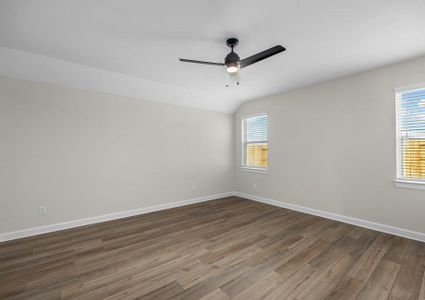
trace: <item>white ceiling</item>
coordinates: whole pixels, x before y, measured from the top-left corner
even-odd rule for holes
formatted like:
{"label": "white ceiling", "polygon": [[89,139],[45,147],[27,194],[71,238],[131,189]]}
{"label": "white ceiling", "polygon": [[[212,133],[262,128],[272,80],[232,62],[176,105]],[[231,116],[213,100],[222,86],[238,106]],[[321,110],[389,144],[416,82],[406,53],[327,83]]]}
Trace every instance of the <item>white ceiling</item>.
{"label": "white ceiling", "polygon": [[[126,95],[149,100],[166,102],[232,113],[242,101],[276,93],[342,76],[425,54],[425,0],[265,0],[183,0],[179,1],[149,0],[1,0],[0,7],[0,74],[8,76]],[[287,51],[241,71],[241,86],[225,88],[226,78],[224,68],[183,63],[178,61],[178,57],[221,62],[229,49],[225,44],[225,39],[234,36],[240,39],[240,44],[235,50],[243,58],[278,44],[285,46]]]}

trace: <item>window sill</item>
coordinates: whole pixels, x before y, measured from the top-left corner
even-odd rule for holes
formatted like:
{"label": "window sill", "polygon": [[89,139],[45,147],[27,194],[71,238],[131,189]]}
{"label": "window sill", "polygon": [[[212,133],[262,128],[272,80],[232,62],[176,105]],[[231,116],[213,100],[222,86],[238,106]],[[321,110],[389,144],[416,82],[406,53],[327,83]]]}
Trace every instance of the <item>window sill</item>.
{"label": "window sill", "polygon": [[413,189],[418,189],[425,190],[425,181],[403,180],[405,179],[395,179],[394,182],[395,186],[400,188]]}
{"label": "window sill", "polygon": [[269,168],[261,168],[249,167],[241,166],[241,170],[246,172],[261,173],[263,174],[268,173]]}

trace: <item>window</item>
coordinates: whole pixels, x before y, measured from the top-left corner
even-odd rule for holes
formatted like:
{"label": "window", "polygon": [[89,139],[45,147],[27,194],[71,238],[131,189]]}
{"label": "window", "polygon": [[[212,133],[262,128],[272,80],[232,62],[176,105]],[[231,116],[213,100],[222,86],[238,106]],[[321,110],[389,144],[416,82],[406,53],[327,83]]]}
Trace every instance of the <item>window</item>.
{"label": "window", "polygon": [[410,89],[405,89],[396,91],[397,122],[397,180],[418,183],[425,183],[425,85]]}
{"label": "window", "polygon": [[249,168],[264,170],[268,168],[268,116],[263,114],[254,116],[246,117],[242,119],[242,167]]}

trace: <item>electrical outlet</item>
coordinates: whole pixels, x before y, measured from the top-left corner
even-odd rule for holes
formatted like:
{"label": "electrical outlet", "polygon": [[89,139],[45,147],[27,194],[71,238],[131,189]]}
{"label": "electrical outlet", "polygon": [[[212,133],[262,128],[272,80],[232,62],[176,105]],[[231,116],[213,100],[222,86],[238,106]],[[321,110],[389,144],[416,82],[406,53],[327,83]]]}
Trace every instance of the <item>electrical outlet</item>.
{"label": "electrical outlet", "polygon": [[191,187],[193,191],[194,190],[196,189],[196,185],[192,185]]}
{"label": "electrical outlet", "polygon": [[39,209],[39,213],[40,215],[44,215],[47,214],[47,207],[45,206],[40,206]]}
{"label": "electrical outlet", "polygon": [[255,182],[253,185],[254,190],[255,189],[257,188],[257,184]]}

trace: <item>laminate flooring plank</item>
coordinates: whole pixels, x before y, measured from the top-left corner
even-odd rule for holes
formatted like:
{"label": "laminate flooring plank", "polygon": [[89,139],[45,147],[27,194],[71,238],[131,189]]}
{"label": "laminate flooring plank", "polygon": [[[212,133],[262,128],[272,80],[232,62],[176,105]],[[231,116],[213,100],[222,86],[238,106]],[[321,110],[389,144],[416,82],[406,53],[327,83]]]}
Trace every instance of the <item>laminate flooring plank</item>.
{"label": "laminate flooring plank", "polygon": [[0,299],[91,299],[177,299],[204,299],[284,299],[289,300],[314,299],[362,299],[425,300],[425,243],[419,242],[294,211],[236,197],[220,199],[41,235],[0,243]]}

